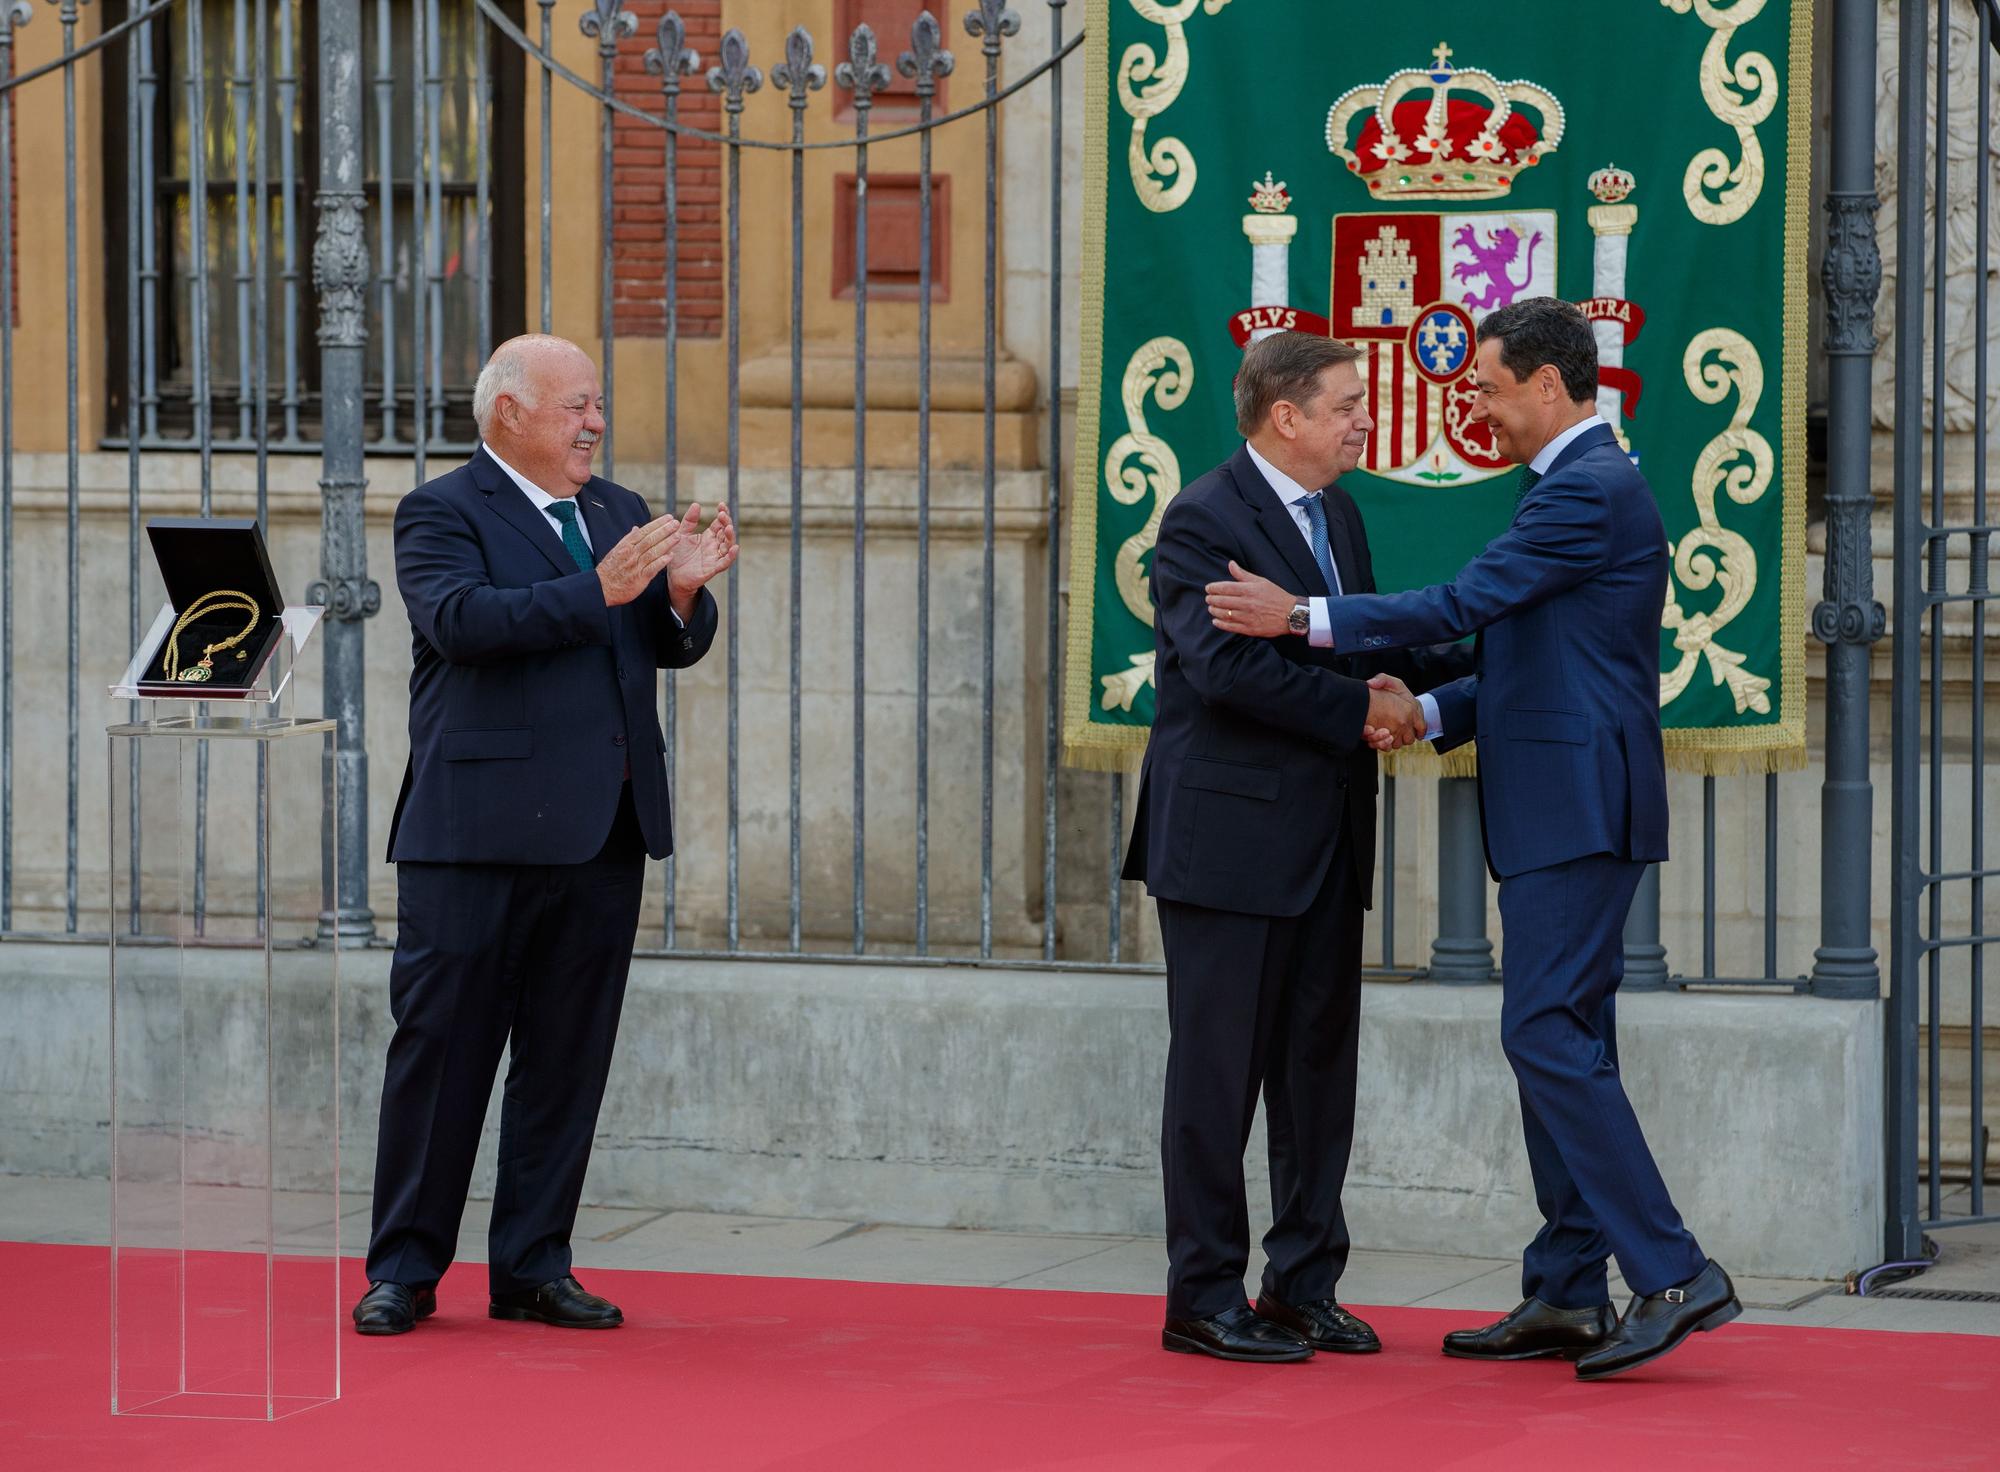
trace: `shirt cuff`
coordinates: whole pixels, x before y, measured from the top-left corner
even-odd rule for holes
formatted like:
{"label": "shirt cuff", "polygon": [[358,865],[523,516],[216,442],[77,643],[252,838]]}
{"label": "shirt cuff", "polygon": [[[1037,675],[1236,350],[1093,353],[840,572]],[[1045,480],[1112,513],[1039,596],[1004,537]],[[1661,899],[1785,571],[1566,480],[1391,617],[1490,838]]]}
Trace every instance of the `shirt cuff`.
{"label": "shirt cuff", "polygon": [[1322,596],[1308,599],[1310,623],[1309,643],[1312,647],[1331,648],[1334,643],[1327,608],[1328,600]]}
{"label": "shirt cuff", "polygon": [[1443,734],[1443,730],[1437,700],[1429,693],[1418,694],[1417,699],[1426,721],[1425,740],[1434,742]]}

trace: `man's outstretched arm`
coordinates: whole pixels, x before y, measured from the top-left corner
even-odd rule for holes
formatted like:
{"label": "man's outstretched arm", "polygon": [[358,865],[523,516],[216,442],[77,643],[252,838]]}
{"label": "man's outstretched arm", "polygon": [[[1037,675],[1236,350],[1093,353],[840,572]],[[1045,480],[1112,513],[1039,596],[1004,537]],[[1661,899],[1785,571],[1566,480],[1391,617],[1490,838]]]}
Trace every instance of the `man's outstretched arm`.
{"label": "man's outstretched arm", "polygon": [[[1565,475],[1542,481],[1512,525],[1447,583],[1397,594],[1359,594],[1327,600],[1326,615],[1331,647],[1352,655],[1459,640],[1511,614],[1537,605],[1601,570],[1608,538],[1608,505],[1601,487],[1579,475]],[[1205,591],[1211,618],[1219,630],[1267,639],[1285,633],[1285,619],[1299,599],[1289,592],[1232,564],[1229,579],[1212,582]]]}

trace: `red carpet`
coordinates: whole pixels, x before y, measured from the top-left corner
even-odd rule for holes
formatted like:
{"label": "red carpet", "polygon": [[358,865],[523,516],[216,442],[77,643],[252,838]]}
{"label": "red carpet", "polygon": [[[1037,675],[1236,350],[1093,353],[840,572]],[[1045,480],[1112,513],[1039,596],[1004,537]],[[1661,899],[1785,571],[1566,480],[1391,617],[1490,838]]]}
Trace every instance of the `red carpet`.
{"label": "red carpet", "polygon": [[488,1321],[479,1266],[460,1267],[442,1288],[439,1316],[404,1338],[342,1341],[343,1399],[269,1424],[108,1415],[107,1253],[101,1249],[0,1244],[0,1271],[11,1286],[0,1353],[0,1467],[10,1472],[175,1468],[364,1472],[410,1469],[1003,1469],[1245,1468],[1263,1457],[1301,1468],[1670,1468],[1993,1467],[2000,1414],[2000,1339],[1736,1326],[1697,1339],[1649,1371],[1601,1385],[1579,1385],[1560,1363],[1483,1366],[1441,1358],[1437,1336],[1482,1315],[1434,1310],[1368,1309],[1389,1347],[1381,1356],[1274,1367],[1232,1365],[1159,1351],[1157,1299],[1139,1296],[592,1271],[584,1279],[625,1307],[627,1327],[598,1334]]}

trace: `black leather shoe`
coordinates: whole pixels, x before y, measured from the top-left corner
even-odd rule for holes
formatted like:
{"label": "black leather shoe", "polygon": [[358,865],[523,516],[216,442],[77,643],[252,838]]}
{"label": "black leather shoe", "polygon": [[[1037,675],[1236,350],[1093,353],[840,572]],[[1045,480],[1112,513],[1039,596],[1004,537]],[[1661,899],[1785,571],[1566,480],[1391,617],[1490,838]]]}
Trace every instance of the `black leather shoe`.
{"label": "black leather shoe", "polygon": [[1443,1336],[1443,1353],[1449,1356],[1474,1359],[1511,1361],[1553,1356],[1573,1359],[1603,1345],[1618,1324],[1614,1308],[1608,1303],[1585,1309],[1559,1309],[1531,1297],[1498,1321],[1476,1329],[1452,1331]]}
{"label": "black leather shoe", "polygon": [[1203,1319],[1168,1319],[1162,1334],[1163,1348],[1179,1353],[1206,1354],[1223,1360],[1278,1363],[1303,1361],[1312,1358],[1314,1348],[1297,1335],[1259,1316],[1245,1303]]}
{"label": "black leather shoe", "polygon": [[1366,1323],[1345,1310],[1331,1297],[1312,1300],[1294,1306],[1263,1292],[1254,1305],[1257,1316],[1276,1324],[1309,1343],[1314,1349],[1338,1353],[1358,1354],[1379,1352],[1382,1347],[1376,1332]]}
{"label": "black leather shoe", "polygon": [[418,1321],[432,1315],[436,1308],[434,1286],[413,1286],[390,1282],[373,1282],[351,1313],[357,1333],[373,1336],[395,1335],[409,1332]]}
{"label": "black leather shoe", "polygon": [[572,1274],[534,1288],[493,1294],[489,1306],[489,1316],[494,1319],[515,1321],[530,1320],[561,1327],[600,1329],[619,1327],[623,1321],[621,1311],[608,1301],[583,1289]]}
{"label": "black leather shoe", "polygon": [[1686,1283],[1654,1295],[1635,1295],[1621,1320],[1603,1345],[1577,1362],[1576,1375],[1581,1380],[1598,1380],[1637,1368],[1673,1350],[1692,1333],[1713,1330],[1737,1318],[1743,1312],[1727,1273],[1711,1259],[1700,1273]]}

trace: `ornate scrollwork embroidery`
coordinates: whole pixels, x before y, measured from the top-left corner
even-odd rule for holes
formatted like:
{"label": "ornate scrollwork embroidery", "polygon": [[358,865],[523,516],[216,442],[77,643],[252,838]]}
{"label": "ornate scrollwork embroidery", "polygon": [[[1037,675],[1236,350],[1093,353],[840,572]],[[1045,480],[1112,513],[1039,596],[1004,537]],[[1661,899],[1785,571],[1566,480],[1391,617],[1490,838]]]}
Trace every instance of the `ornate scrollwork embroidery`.
{"label": "ornate scrollwork embroidery", "polygon": [[[1717,490],[1726,489],[1732,501],[1745,506],[1760,500],[1772,480],[1776,457],[1764,436],[1749,427],[1764,388],[1764,373],[1760,357],[1748,339],[1731,329],[1713,328],[1696,335],[1684,351],[1683,368],[1688,388],[1703,404],[1721,404],[1734,389],[1739,399],[1728,428],[1707,443],[1692,475],[1692,492],[1700,521],[1671,551],[1673,569],[1661,625],[1675,631],[1674,643],[1681,656],[1678,666],[1661,676],[1661,706],[1667,706],[1687,690],[1704,655],[1715,684],[1727,683],[1738,713],[1770,714],[1769,680],[1745,668],[1745,656],[1718,643],[1716,636],[1745,609],[1758,584],[1757,554],[1747,539],[1723,526],[1717,514]],[[1720,604],[1707,613],[1690,613],[1679,605],[1673,582],[1694,593],[1720,586]]]}
{"label": "ornate scrollwork embroidery", "polygon": [[1767,0],[1737,0],[1727,7],[1714,0],[1660,0],[1669,9],[1683,16],[1691,11],[1715,32],[1703,52],[1700,74],[1700,92],[1715,117],[1736,131],[1741,159],[1733,164],[1723,149],[1712,147],[1701,150],[1690,160],[1683,180],[1683,193],[1691,213],[1703,223],[1719,226],[1739,221],[1757,201],[1763,186],[1766,166],[1756,130],[1775,110],[1779,87],[1777,68],[1764,52],[1747,51],[1731,65],[1727,52],[1736,32],[1761,12]]}
{"label": "ornate scrollwork embroidery", "polygon": [[1148,150],[1146,136],[1148,122],[1168,109],[1177,99],[1189,76],[1189,55],[1184,26],[1198,8],[1210,16],[1218,13],[1231,0],[1128,0],[1142,19],[1165,28],[1168,51],[1163,62],[1150,44],[1137,41],[1126,48],[1117,67],[1117,92],[1121,107],[1133,120],[1127,161],[1139,201],[1153,212],[1165,213],[1180,208],[1191,195],[1198,175],[1193,152],[1177,137],[1160,137]]}
{"label": "ornate scrollwork embroidery", "polygon": [[[1195,380],[1191,350],[1180,340],[1163,335],[1147,341],[1130,357],[1123,377],[1121,397],[1129,429],[1109,446],[1103,466],[1108,493],[1121,505],[1134,506],[1151,496],[1154,500],[1144,526],[1120,545],[1114,563],[1114,580],[1127,609],[1150,628],[1154,622],[1154,612],[1142,559],[1154,547],[1165,506],[1181,489],[1181,473],[1177,457],[1167,442],[1149,431],[1144,404],[1150,396],[1161,411],[1173,412],[1187,399]],[[1131,657],[1129,670],[1101,677],[1103,709],[1129,709],[1138,691],[1153,680],[1154,654],[1150,651]]]}

